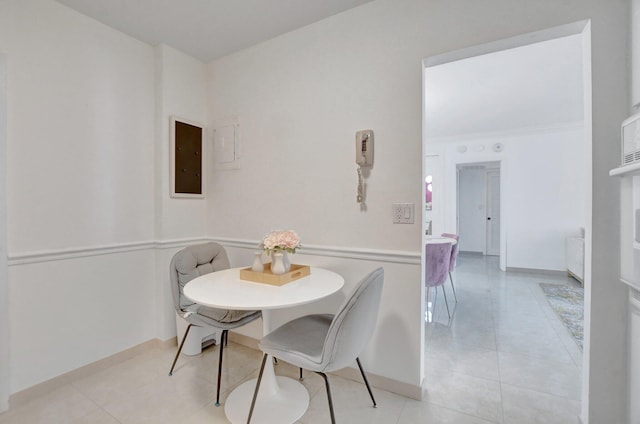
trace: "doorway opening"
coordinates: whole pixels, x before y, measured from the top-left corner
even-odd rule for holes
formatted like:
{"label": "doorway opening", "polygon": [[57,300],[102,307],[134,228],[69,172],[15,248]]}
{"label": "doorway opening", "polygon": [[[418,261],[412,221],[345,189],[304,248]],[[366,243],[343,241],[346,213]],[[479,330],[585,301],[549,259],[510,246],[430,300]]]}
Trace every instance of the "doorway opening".
{"label": "doorway opening", "polygon": [[[500,338],[519,337],[496,331],[503,316],[495,309],[501,293],[480,308],[464,308],[467,300],[492,295],[491,290],[500,290],[508,286],[513,272],[536,271],[536,277],[552,275],[566,277],[566,241],[568,237],[582,234],[585,240],[585,252],[590,252],[591,216],[591,153],[592,145],[590,61],[590,22],[579,22],[432,57],[423,60],[423,183],[428,175],[434,183],[429,207],[424,203],[423,237],[429,227],[431,234],[455,233],[460,236],[458,249],[478,253],[483,265],[487,261],[496,266],[487,275],[488,281],[500,277],[483,292],[474,287],[467,292],[467,299],[457,284],[458,299],[456,314],[436,330],[429,346],[438,338],[457,338],[461,332],[456,318],[468,319],[474,325],[493,320],[492,324],[482,328],[488,334],[479,341],[494,340],[493,346],[476,346],[500,352]],[[422,321],[421,381],[426,381],[425,354],[427,322]],[[469,345],[478,331],[468,331],[468,340],[453,342]],[[425,248],[423,243],[422,276],[426,273]],[[581,365],[585,360],[580,350],[574,359]],[[542,293],[537,283],[524,289]],[[584,258],[585,269],[590,268],[591,260],[588,253]],[[584,282],[585,291],[591,288],[588,274]],[[479,279],[467,278],[470,287]],[[454,270],[451,287],[457,282]],[[582,387],[583,398],[589,387]],[[423,300],[422,319],[426,311]],[[451,357],[445,347],[443,355]]]}
{"label": "doorway opening", "polygon": [[458,248],[460,252],[470,252],[493,256],[500,256],[501,236],[500,185],[500,162],[462,164],[457,166],[457,226],[460,239]]}

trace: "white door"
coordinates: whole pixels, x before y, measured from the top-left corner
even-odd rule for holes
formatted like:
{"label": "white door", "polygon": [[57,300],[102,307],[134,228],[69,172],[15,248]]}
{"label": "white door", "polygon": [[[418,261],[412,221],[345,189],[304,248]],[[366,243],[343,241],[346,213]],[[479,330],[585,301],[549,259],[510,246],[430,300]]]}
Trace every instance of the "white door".
{"label": "white door", "polygon": [[486,213],[486,186],[485,177],[486,173],[483,165],[466,165],[460,168],[458,180],[458,214],[459,218],[458,225],[458,233],[460,237],[459,246],[459,251],[485,253],[486,239],[486,231],[485,227]]}
{"label": "white door", "polygon": [[500,252],[500,174],[499,170],[488,170],[486,180],[487,184],[486,233],[486,255],[492,255],[499,256]]}

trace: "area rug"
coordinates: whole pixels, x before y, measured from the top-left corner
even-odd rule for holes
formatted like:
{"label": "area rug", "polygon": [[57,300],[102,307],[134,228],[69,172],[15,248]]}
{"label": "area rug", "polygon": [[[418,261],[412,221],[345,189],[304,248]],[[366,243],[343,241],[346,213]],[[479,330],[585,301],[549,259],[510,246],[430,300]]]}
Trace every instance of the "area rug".
{"label": "area rug", "polygon": [[584,288],[556,284],[540,283],[542,289],[546,296],[549,303],[561,320],[569,330],[581,350],[583,349],[583,332],[584,310]]}

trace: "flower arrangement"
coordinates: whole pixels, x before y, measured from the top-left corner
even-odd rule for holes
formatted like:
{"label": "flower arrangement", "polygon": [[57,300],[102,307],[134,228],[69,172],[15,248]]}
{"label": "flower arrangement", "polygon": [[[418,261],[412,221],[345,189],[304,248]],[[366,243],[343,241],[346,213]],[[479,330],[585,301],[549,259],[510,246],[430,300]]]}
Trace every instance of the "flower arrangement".
{"label": "flower arrangement", "polygon": [[261,244],[261,248],[268,254],[274,251],[285,251],[294,254],[297,248],[301,247],[299,236],[292,230],[274,230],[265,235]]}

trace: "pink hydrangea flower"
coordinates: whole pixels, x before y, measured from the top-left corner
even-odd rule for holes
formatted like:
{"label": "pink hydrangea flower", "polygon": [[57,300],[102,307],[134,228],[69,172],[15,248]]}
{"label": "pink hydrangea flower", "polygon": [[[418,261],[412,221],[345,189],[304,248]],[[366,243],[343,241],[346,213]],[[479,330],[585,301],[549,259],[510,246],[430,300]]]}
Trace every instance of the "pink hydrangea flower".
{"label": "pink hydrangea flower", "polygon": [[292,230],[276,230],[267,234],[263,239],[261,246],[268,254],[275,250],[284,250],[290,253],[295,253],[295,250],[300,247],[300,240],[297,234]]}

